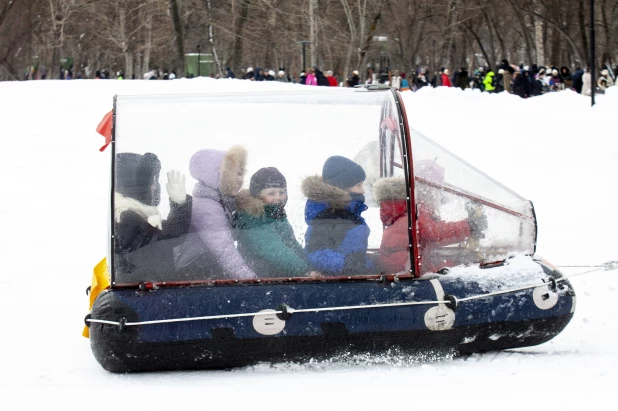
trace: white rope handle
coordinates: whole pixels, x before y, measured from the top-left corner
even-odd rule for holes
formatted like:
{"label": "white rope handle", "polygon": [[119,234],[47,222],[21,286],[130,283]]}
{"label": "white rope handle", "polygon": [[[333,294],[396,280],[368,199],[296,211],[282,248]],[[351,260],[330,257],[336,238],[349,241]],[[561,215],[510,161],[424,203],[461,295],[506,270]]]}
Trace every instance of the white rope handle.
{"label": "white rope handle", "polygon": [[[433,301],[418,301],[364,305],[331,307],[299,309],[288,308],[286,312],[290,314],[297,313],[305,313],[331,311],[337,311],[361,309],[409,306],[420,305],[447,304],[452,302],[449,300],[437,300]],[[156,324],[204,320],[223,319],[249,317],[261,316],[277,314],[284,314],[282,310],[277,311],[245,313],[182,318],[123,323],[126,326],[132,326]],[[551,283],[544,282],[541,284],[529,285],[516,288],[472,296],[459,299],[454,297],[455,302],[465,302],[488,297],[536,288],[550,285]],[[618,261],[610,261],[594,269],[566,276],[556,280],[556,283],[561,282],[573,277],[598,271],[606,271],[618,269]],[[115,325],[119,326],[122,323],[113,321],[93,319],[86,319],[87,322]]]}

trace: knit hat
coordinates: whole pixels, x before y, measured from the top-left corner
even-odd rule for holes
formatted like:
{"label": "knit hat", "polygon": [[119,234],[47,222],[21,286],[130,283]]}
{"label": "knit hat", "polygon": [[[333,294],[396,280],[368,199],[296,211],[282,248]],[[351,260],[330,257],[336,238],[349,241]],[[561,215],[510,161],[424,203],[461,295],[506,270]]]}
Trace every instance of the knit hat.
{"label": "knit hat", "polygon": [[269,75],[274,77],[275,76],[275,72],[273,70],[269,70],[268,73]]}
{"label": "knit hat", "polygon": [[366,179],[366,174],[362,167],[350,159],[340,156],[331,156],[326,161],[323,167],[322,176],[323,180],[328,184],[342,189],[346,189],[352,187]]}
{"label": "knit hat", "polygon": [[277,168],[273,167],[265,167],[267,168],[262,168],[252,175],[250,182],[250,194],[255,197],[258,197],[262,189],[275,187],[280,188],[287,188],[286,178],[281,174]]}
{"label": "knit hat", "polygon": [[359,74],[358,70],[354,70],[353,69],[352,74],[356,75],[360,75]]}
{"label": "knit hat", "polygon": [[125,152],[126,153],[117,153],[115,165],[116,170],[115,191],[125,197],[129,197],[149,206],[155,206],[159,205],[161,188],[158,180],[161,167],[161,163],[156,155],[152,153],[146,153],[143,155]]}

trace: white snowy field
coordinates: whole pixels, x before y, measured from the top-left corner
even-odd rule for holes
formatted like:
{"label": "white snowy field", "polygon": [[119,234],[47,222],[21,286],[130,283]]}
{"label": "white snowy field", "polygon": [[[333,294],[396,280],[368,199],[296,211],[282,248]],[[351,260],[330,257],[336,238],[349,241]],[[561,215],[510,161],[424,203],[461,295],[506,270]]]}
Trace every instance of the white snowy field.
{"label": "white snowy field", "polygon": [[[95,80],[0,82],[0,118],[2,145],[0,152],[0,212],[2,216],[0,294],[0,408],[7,410],[60,406],[64,409],[196,409],[265,410],[284,409],[383,410],[428,407],[483,410],[598,409],[615,407],[615,388],[618,381],[618,271],[590,273],[571,279],[577,294],[577,308],[571,324],[551,342],[535,347],[456,359],[419,360],[395,356],[305,364],[272,364],[227,371],[176,372],[118,375],[104,371],[91,354],[89,341],[80,335],[89,303],[85,293],[94,266],[106,253],[109,153],[97,151],[104,141],[94,130],[103,115],[111,109],[113,94],[204,92],[304,89],[304,85],[201,79],[166,81],[99,81]],[[534,203],[539,224],[538,253],[557,266],[594,265],[618,258],[618,181],[618,88],[609,89],[606,95],[597,96],[597,106],[590,108],[589,99],[569,91],[523,100],[507,94],[492,95],[442,88],[403,93],[410,125]],[[567,275],[587,268],[562,268]]]}

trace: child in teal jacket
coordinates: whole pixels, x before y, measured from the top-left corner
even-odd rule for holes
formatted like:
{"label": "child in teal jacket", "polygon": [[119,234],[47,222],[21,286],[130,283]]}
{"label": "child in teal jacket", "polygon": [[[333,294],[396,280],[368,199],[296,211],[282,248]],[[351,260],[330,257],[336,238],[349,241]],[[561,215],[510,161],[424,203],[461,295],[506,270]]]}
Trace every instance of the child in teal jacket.
{"label": "child in teal jacket", "polygon": [[235,231],[239,251],[250,268],[261,278],[296,277],[308,275],[310,271],[303,248],[296,239],[292,227],[287,219],[284,207],[287,201],[287,187],[285,178],[275,167],[261,168],[251,178],[250,189],[241,191],[237,198],[236,226]]}

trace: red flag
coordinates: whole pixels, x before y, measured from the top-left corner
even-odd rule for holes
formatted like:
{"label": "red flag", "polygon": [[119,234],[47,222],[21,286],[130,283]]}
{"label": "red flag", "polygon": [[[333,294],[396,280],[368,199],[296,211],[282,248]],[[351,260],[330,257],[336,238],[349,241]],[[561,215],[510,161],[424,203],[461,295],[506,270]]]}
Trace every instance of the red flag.
{"label": "red flag", "polygon": [[106,114],[98,125],[96,131],[100,134],[105,137],[105,145],[100,148],[100,151],[103,152],[107,146],[111,143],[112,128],[113,114],[113,110]]}

